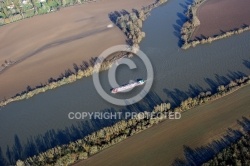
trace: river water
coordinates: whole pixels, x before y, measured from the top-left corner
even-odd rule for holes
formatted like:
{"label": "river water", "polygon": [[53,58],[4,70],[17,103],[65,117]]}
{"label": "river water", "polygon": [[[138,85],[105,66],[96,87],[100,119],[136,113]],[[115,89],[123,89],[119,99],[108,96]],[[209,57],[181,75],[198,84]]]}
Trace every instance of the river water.
{"label": "river water", "polygon": [[[181,100],[185,99],[189,96],[193,96],[202,91],[209,90],[214,91],[217,84],[226,84],[231,80],[246,75],[250,75],[250,33],[248,32],[215,42],[211,44],[202,45],[186,50],[181,50],[179,46],[179,30],[181,25],[185,19],[184,12],[189,1],[169,0],[167,3],[153,10],[148,18],[144,23],[143,30],[146,34],[146,38],[140,43],[140,48],[150,59],[154,69],[154,81],[150,93],[140,102],[131,106],[123,107],[113,105],[107,102],[99,96],[94,87],[92,77],[85,78],[73,83],[35,96],[30,99],[11,103],[0,110],[0,165],[13,162],[18,158],[22,158],[45,150],[56,145],[67,143],[83,136],[105,126],[113,124],[116,120],[95,120],[91,119],[77,120],[71,120],[67,117],[69,112],[90,112],[105,111],[109,112],[118,111],[143,111],[152,109],[153,105],[162,102],[171,102],[172,105],[179,104]],[[138,57],[133,57],[132,59],[138,67],[134,70],[130,70],[125,65],[121,65],[118,69],[116,76],[119,83],[122,84],[127,83],[128,80],[146,77],[145,67]],[[100,74],[102,84],[104,89],[110,89],[107,79],[108,72],[105,71]],[[118,95],[119,98],[131,96],[139,92],[142,87],[138,87],[127,96],[125,94]]]}

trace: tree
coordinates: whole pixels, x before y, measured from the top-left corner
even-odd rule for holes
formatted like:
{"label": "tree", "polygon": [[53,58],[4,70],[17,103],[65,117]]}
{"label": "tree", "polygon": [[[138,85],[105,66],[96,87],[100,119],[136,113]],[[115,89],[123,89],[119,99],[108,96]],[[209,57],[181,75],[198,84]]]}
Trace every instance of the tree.
{"label": "tree", "polygon": [[143,10],[142,9],[139,13],[139,17],[143,22],[145,19],[146,18]]}
{"label": "tree", "polygon": [[220,93],[220,91],[224,91],[225,89],[224,85],[219,86],[217,89]]}
{"label": "tree", "polygon": [[0,1],[1,6],[0,7],[0,15],[4,18],[4,22],[7,23],[8,23],[7,17],[8,19],[10,15],[10,12],[7,7],[7,2],[2,1],[1,3]]}
{"label": "tree", "polygon": [[50,11],[54,10],[58,5],[58,3],[54,0],[49,0],[47,1],[49,8],[50,6]]}
{"label": "tree", "polygon": [[139,28],[142,28],[142,20],[141,19],[137,19],[137,24]]}
{"label": "tree", "polygon": [[22,7],[19,0],[14,0],[13,2],[16,10],[19,14],[20,12],[20,14],[22,17],[23,19],[24,17],[23,12],[23,8]]}
{"label": "tree", "polygon": [[19,160],[16,162],[16,166],[25,166],[25,163],[23,161]]}
{"label": "tree", "polygon": [[197,16],[194,16],[193,19],[193,24],[195,27],[200,25],[200,22]]}
{"label": "tree", "polygon": [[37,1],[38,0],[31,0],[31,3],[34,9],[34,14],[38,14],[38,9],[36,5]]}

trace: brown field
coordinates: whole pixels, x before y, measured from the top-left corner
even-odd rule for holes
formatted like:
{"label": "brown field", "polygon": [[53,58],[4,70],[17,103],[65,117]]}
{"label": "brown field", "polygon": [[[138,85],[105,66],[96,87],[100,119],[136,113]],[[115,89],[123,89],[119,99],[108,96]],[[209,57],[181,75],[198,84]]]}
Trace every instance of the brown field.
{"label": "brown field", "polygon": [[240,27],[244,24],[250,25],[250,12],[249,8],[250,4],[250,1],[246,0],[207,0],[205,3],[200,6],[197,12],[197,15],[199,19],[201,24],[200,25],[195,31],[192,36],[192,40],[196,37],[201,37],[202,35],[206,37],[221,34],[222,31],[227,31],[235,29]]}
{"label": "brown field", "polygon": [[248,118],[250,117],[250,86],[247,86],[231,94],[219,99],[197,107],[182,114],[182,118],[179,120],[167,120],[157,125],[131,137],[122,142],[107,149],[93,156],[86,160],[81,161],[75,164],[75,166],[86,165],[94,166],[95,165],[171,165],[176,158],[184,158],[183,145],[193,148],[200,147],[220,138],[225,135],[228,128],[237,129],[241,129],[237,122],[239,120],[244,116]]}
{"label": "brown field", "polygon": [[5,60],[10,60],[15,61],[27,57],[24,61],[13,66],[7,70],[0,74],[0,100],[10,97],[21,91],[25,90],[28,85],[35,86],[46,82],[51,77],[56,78],[67,69],[73,69],[73,63],[80,64],[84,60],[88,61],[92,57],[97,56],[103,51],[111,46],[119,44],[125,44],[125,35],[115,26],[112,28],[107,28],[108,24],[112,23],[108,16],[109,13],[115,11],[119,11],[123,9],[130,11],[134,8],[139,9],[154,2],[154,0],[136,0],[136,4],[134,0],[102,0],[87,4],[64,8],[57,12],[45,15],[37,16],[7,25],[0,28],[0,38],[1,42],[0,49],[0,65],[4,63]]}

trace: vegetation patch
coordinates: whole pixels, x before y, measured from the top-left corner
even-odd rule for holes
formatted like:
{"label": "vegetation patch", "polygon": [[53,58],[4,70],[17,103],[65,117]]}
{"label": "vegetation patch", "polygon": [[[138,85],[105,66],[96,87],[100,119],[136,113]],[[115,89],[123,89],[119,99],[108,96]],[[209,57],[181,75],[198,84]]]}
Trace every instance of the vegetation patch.
{"label": "vegetation patch", "polygon": [[[142,21],[144,21],[149,14],[149,13],[153,8],[157,7],[167,0],[158,0],[152,4],[145,7],[140,11],[135,10],[131,13],[126,12],[126,13],[119,12],[111,13],[110,16],[111,20],[115,20],[116,24],[120,27],[128,38],[128,42],[135,47],[139,47],[138,45],[144,36],[145,38],[145,33],[141,31],[142,25]],[[28,85],[27,89],[20,94],[16,94],[15,96],[8,99],[4,99],[4,100],[0,102],[0,108],[12,102],[31,98],[35,95],[61,86],[67,84],[74,82],[79,79],[90,76],[93,74],[94,65],[97,58],[92,58],[89,65],[86,61],[80,68],[77,67],[76,73],[69,71],[59,78],[55,79],[51,78],[48,84],[42,85],[32,88]],[[133,55],[131,54],[123,53],[119,53],[111,59],[103,61],[101,68],[100,67],[101,71],[109,69],[115,61],[125,56],[129,57]],[[10,66],[16,63],[11,61],[10,62],[6,61],[0,68],[0,73],[7,69]]]}
{"label": "vegetation patch", "polygon": [[[95,66],[95,62],[98,62],[98,58],[92,58],[89,63],[85,62],[79,67],[76,65],[74,65],[76,72],[73,72],[69,70],[65,72],[65,74],[56,79],[50,78],[48,83],[43,85],[38,86],[34,88],[29,87],[28,85],[27,90],[23,91],[21,94],[17,94],[13,97],[4,100],[0,102],[0,107],[2,107],[12,102],[31,98],[33,96],[46,91],[49,90],[54,89],[63,85],[65,85],[74,82],[79,79],[90,76],[93,74]],[[110,68],[113,64],[113,62],[114,62],[122,57],[129,57],[133,55],[121,52],[116,54],[116,55],[109,59],[105,59],[103,63],[101,64],[100,71],[106,70]]]}
{"label": "vegetation patch", "polygon": [[162,103],[155,106],[151,113],[156,113],[157,118],[150,116],[146,116],[150,113],[146,111],[140,113],[132,119],[123,120],[109,127],[106,127],[87,136],[74,142],[64,145],[55,147],[37,155],[32,157],[30,157],[23,161],[19,160],[15,163],[19,166],[26,165],[68,165],[80,160],[85,159],[99,152],[104,149],[124,140],[129,137],[146,129],[163,121],[167,112],[182,112],[190,109],[207,102],[218,99],[235,91],[242,87],[250,84],[250,76],[247,77],[243,77],[234,81],[231,81],[227,86],[221,85],[217,87],[217,92],[212,95],[210,91],[202,92],[197,96],[193,98],[189,98],[181,102],[180,106],[171,109],[170,103]]}
{"label": "vegetation patch", "polygon": [[223,32],[219,35],[217,35],[209,37],[205,37],[197,39],[193,39],[193,41],[191,38],[196,28],[200,25],[200,21],[197,16],[197,11],[200,5],[204,3],[207,0],[194,0],[194,1],[191,6],[190,4],[188,7],[188,10],[186,14],[187,18],[187,20],[183,25],[181,29],[181,35],[182,45],[182,49],[187,49],[191,47],[195,47],[196,45],[201,44],[210,43],[216,40],[222,39],[228,37],[229,37],[235,34],[239,34],[244,32],[250,30],[250,26],[248,25],[243,25],[242,27],[231,30],[227,32]]}
{"label": "vegetation patch", "polygon": [[89,2],[95,2],[95,0],[8,0],[4,1],[0,1],[0,25],[3,25],[14,22],[37,15],[45,14],[53,12],[60,10],[61,7],[65,7],[70,6],[82,4]]}
{"label": "vegetation patch", "polygon": [[151,10],[157,7],[166,2],[168,1],[166,0],[157,0],[156,2],[146,7],[142,8],[142,10],[138,11],[137,10],[133,10],[133,12],[129,13],[125,11],[119,12],[114,12],[110,14],[111,20],[113,20],[118,27],[122,30],[127,37],[128,38],[127,43],[134,46],[135,47],[139,47],[139,45],[138,45],[145,36],[145,32],[142,31],[142,24],[144,20],[148,17]]}
{"label": "vegetation patch", "polygon": [[241,137],[237,142],[233,144],[229,147],[224,149],[212,159],[202,165],[202,166],[206,166],[225,165],[232,165],[239,166],[250,165],[250,133],[247,133]]}

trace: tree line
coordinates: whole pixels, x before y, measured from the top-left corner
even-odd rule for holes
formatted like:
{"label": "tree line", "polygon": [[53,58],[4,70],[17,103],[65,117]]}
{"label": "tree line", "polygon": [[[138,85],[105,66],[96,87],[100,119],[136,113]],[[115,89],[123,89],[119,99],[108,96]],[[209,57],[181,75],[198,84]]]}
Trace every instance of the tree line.
{"label": "tree line", "polygon": [[[91,58],[90,63],[84,62],[79,69],[77,66],[77,69],[75,73],[69,70],[65,72],[65,75],[63,75],[56,79],[51,78],[47,84],[36,86],[38,87],[32,88],[29,85],[26,90],[21,93],[14,96],[10,98],[0,101],[0,107],[2,107],[12,102],[31,98],[32,97],[37,94],[59,87],[63,85],[71,83],[81,78],[91,76],[93,72],[96,59],[97,58]],[[145,33],[141,31],[142,23],[142,21],[146,19],[146,17],[152,9],[156,7],[165,2],[167,1],[165,0],[157,0],[156,2],[145,7],[140,11],[135,10],[131,13],[128,13],[124,15],[122,15],[116,18],[117,25],[121,28],[124,29],[124,33],[128,36],[129,40],[131,40],[133,46],[138,47],[138,44],[145,35]],[[123,52],[119,52],[121,53],[116,54],[112,59],[106,60],[102,63],[101,70],[106,70],[110,68],[112,66],[113,62],[125,56],[129,57],[133,54],[128,54]]]}
{"label": "tree line", "polygon": [[[147,111],[138,113],[137,116],[127,120],[123,120],[118,122],[111,126],[106,127],[87,136],[74,142],[53,148],[32,157],[27,158],[23,161],[19,159],[16,163],[17,166],[32,165],[69,165],[83,159],[86,159],[91,156],[127,138],[148,128],[161,122],[165,119],[166,113],[173,112],[183,112],[202,104],[214,100],[218,99],[248,84],[250,84],[250,76],[246,77],[243,77],[230,82],[228,85],[222,85],[218,86],[216,93],[212,94],[210,91],[202,92],[197,96],[193,98],[189,98],[181,102],[181,104],[175,108],[171,108],[170,103],[163,103],[156,105],[152,111]],[[149,113],[154,113],[157,118],[152,116],[148,116]]]}
{"label": "tree line", "polygon": [[240,27],[241,28],[236,28],[227,32],[222,32],[221,34],[212,36],[210,37],[204,37],[200,39],[197,39],[191,40],[192,35],[196,27],[200,25],[200,22],[197,16],[197,10],[201,4],[205,2],[207,0],[196,0],[192,3],[193,4],[188,6],[188,10],[186,14],[187,18],[187,20],[183,25],[181,29],[181,36],[182,44],[181,48],[183,49],[187,49],[191,47],[194,47],[199,44],[203,44],[210,43],[216,40],[222,39],[228,37],[229,37],[235,34],[239,34],[244,32],[250,30],[250,26],[245,24]]}
{"label": "tree line", "polygon": [[187,49],[189,45],[190,41],[190,39],[196,27],[200,25],[200,22],[196,14],[197,10],[200,5],[206,1],[207,0],[194,0],[194,1],[191,6],[190,4],[188,7],[187,13],[186,11],[187,20],[183,25],[181,29],[181,38],[183,43],[182,47],[183,49]]}
{"label": "tree line", "polygon": [[182,47],[184,49],[186,49],[190,47],[194,47],[199,44],[203,44],[210,43],[214,41],[229,37],[236,34],[240,34],[246,31],[249,31],[250,30],[250,26],[246,25],[244,25],[240,28],[237,28],[233,30],[226,32],[221,33],[220,35],[216,35],[211,37],[203,38],[199,40],[194,40],[184,43]]}
{"label": "tree line", "polygon": [[250,133],[247,133],[241,137],[237,142],[233,144],[229,147],[224,149],[219,153],[212,159],[202,165],[203,166],[210,166],[225,165],[242,166],[246,166],[250,165]]}
{"label": "tree line", "polygon": [[20,20],[26,18],[32,17],[32,16],[44,14],[59,10],[61,7],[65,7],[74,5],[78,4],[82,4],[86,2],[96,1],[94,0],[7,0],[3,1],[0,1],[0,25],[6,24]]}
{"label": "tree line", "polygon": [[168,1],[166,0],[157,0],[156,2],[143,8],[140,11],[134,10],[130,13],[124,14],[118,14],[121,16],[118,16],[115,22],[118,27],[122,30],[127,37],[128,38],[128,42],[129,44],[134,46],[135,47],[139,47],[139,45],[138,45],[145,36],[145,32],[142,31],[142,24],[145,19],[149,16],[149,12],[153,9],[166,2]]}
{"label": "tree line", "polygon": [[47,84],[40,85],[33,88],[29,86],[28,85],[27,90],[26,90],[21,93],[19,93],[12,97],[4,100],[0,102],[0,107],[2,107],[12,102],[21,100],[28,99],[40,93],[46,92],[48,90],[54,89],[61,86],[74,82],[81,78],[90,76],[92,75],[94,71],[95,65],[100,65],[100,71],[106,70],[110,68],[116,60],[120,59],[122,57],[130,57],[133,55],[126,52],[118,52],[114,57],[109,59],[105,59],[103,63],[102,64],[98,63],[98,58],[91,58],[90,62],[83,61],[82,66],[81,64],[79,68],[75,63],[74,66],[75,72],[73,72],[69,69],[65,71],[65,73],[60,76],[56,79],[51,78],[49,79]]}

